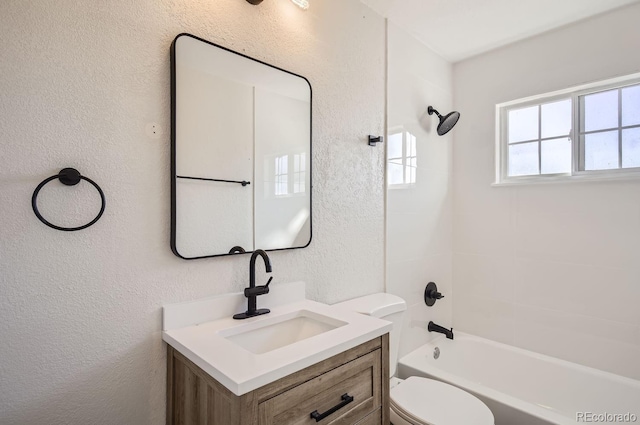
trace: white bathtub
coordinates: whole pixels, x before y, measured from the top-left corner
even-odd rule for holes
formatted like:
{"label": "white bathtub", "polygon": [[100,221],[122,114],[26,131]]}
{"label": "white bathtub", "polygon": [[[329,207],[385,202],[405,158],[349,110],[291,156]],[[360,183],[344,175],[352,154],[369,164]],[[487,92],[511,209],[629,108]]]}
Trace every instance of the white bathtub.
{"label": "white bathtub", "polygon": [[[424,376],[449,383],[473,393],[489,406],[496,419],[496,425],[530,425],[553,424],[563,425],[594,422],[599,423],[640,423],[640,381],[627,378],[459,332],[455,332],[455,340],[448,340],[442,336],[399,359],[398,376],[403,379],[409,376]],[[434,359],[434,351],[437,346],[440,351],[439,359]],[[628,415],[625,417],[613,417],[614,414]]]}

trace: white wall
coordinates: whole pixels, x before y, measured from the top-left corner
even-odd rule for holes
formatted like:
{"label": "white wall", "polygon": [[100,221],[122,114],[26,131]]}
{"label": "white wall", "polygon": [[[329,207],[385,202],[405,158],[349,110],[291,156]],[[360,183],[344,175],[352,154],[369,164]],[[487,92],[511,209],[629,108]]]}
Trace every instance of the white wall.
{"label": "white wall", "polygon": [[[170,132],[169,45],[177,34],[186,31],[309,78],[313,87],[313,211],[314,239],[309,249],[272,253],[275,283],[306,279],[310,298],[330,303],[384,289],[384,152],[367,146],[366,135],[384,132],[384,21],[356,0],[316,0],[305,13],[286,0],[269,0],[256,7],[240,0],[137,1],[81,2],[66,0],[31,1],[5,0],[0,3],[0,194],[0,340],[0,424],[164,424],[165,352],[160,333],[161,305],[242,289],[248,282],[248,256],[188,261],[174,257],[169,248],[169,136]],[[37,183],[66,166],[74,166],[101,185],[107,195],[107,211],[93,228],[66,234],[43,226],[31,212],[30,197]],[[75,223],[96,214],[96,195],[84,186],[57,190],[52,183],[39,200],[44,215],[64,223],[61,212],[71,212]]]}
{"label": "white wall", "polygon": [[[388,24],[388,130],[401,127],[416,136],[417,158],[416,184],[406,188],[388,188],[387,193],[387,291],[403,297],[408,302],[409,307],[401,342],[400,356],[407,354],[433,337],[427,330],[427,325],[430,320],[447,327],[452,327],[452,271],[451,186],[452,138],[450,134],[441,137],[436,134],[437,118],[426,114],[427,106],[432,105],[444,113],[450,111],[452,103],[452,69],[451,65],[393,23]],[[445,296],[432,307],[426,307],[423,298],[424,289],[429,281],[434,281]]]}
{"label": "white wall", "polygon": [[595,182],[504,187],[491,187],[494,177],[494,110],[497,103],[639,71],[640,5],[636,4],[457,63],[454,67],[454,105],[463,115],[454,132],[454,324],[456,328],[503,342],[638,379],[640,375],[640,273],[640,181]]}

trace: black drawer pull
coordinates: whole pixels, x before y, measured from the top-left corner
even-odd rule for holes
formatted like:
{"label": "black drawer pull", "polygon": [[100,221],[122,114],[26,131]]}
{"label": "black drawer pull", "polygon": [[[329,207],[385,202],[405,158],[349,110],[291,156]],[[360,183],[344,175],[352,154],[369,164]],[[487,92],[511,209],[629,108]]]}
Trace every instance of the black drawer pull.
{"label": "black drawer pull", "polygon": [[354,397],[349,395],[346,393],[341,396],[342,402],[321,414],[317,410],[313,411],[310,415],[311,418],[318,422],[342,408],[353,401],[354,401]]}

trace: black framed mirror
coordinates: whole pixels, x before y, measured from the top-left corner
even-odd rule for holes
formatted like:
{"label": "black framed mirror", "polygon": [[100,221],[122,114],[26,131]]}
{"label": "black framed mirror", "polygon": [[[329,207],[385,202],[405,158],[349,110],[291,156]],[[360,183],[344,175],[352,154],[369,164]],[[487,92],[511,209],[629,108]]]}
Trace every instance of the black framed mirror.
{"label": "black framed mirror", "polygon": [[172,132],[171,137],[171,250],[185,260],[251,252],[256,249],[275,250],[303,248],[309,245],[312,236],[311,205],[311,120],[312,90],[309,81],[303,77],[220,46],[189,34],[179,34],[171,45]]}

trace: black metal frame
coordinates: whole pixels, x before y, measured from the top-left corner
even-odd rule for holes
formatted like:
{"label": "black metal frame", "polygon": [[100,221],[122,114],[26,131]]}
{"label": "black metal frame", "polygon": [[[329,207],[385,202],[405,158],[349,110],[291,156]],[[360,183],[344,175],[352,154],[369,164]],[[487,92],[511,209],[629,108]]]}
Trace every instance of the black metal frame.
{"label": "black metal frame", "polygon": [[176,183],[178,177],[176,171],[176,71],[175,48],[176,41],[181,37],[189,37],[262,64],[296,77],[302,78],[309,86],[310,94],[310,108],[309,112],[310,120],[309,159],[309,203],[310,213],[309,220],[310,234],[309,241],[303,246],[286,248],[268,249],[265,251],[281,251],[305,248],[309,246],[313,238],[313,225],[312,221],[313,211],[313,197],[312,193],[313,183],[313,162],[312,158],[313,122],[313,90],[311,84],[308,79],[302,76],[238,52],[188,33],[181,33],[176,36],[172,42],[170,48],[171,74],[171,220],[170,243],[171,249],[174,254],[182,259],[189,260],[243,254],[250,254],[254,251],[234,252],[194,257],[185,257],[178,252],[176,245]]}

